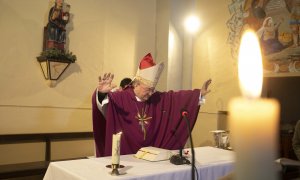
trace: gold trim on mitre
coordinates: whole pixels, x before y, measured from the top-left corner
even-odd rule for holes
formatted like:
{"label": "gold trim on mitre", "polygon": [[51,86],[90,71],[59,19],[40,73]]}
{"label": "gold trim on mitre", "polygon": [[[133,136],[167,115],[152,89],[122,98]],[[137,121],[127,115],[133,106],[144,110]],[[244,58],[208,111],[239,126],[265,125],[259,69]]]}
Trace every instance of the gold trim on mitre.
{"label": "gold trim on mitre", "polygon": [[140,81],[146,85],[150,87],[155,87],[157,84],[161,74],[164,68],[164,63],[162,62],[158,64],[156,64],[156,65],[142,70],[138,69],[136,75],[134,79],[135,81],[135,79]]}

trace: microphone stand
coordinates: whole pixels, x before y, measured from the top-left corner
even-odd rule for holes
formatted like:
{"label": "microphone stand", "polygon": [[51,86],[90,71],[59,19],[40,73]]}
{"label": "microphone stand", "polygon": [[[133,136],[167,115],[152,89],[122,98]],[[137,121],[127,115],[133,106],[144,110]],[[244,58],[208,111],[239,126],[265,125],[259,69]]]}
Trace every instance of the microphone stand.
{"label": "microphone stand", "polygon": [[187,129],[189,134],[191,149],[192,160],[191,165],[192,168],[191,169],[192,175],[191,173],[192,180],[195,180],[195,174],[194,170],[195,164],[195,158],[194,147],[191,133],[190,124],[188,118],[187,119],[188,112],[184,110],[181,115],[182,115],[183,119],[185,119],[185,120],[187,124]]}

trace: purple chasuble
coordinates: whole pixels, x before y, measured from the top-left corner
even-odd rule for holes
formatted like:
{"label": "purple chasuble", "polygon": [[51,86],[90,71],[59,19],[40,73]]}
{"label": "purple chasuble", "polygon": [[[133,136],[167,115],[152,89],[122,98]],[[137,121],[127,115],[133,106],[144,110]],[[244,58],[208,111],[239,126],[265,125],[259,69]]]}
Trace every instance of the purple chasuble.
{"label": "purple chasuble", "polygon": [[199,110],[199,103],[200,89],[162,92],[156,92],[145,102],[138,102],[132,88],[130,87],[123,91],[111,92],[108,94],[109,100],[106,111],[106,117],[105,118],[97,108],[95,92],[93,95],[93,127],[96,146],[96,156],[111,156],[112,142],[112,135],[121,131],[122,131],[120,149],[122,155],[127,154],[134,154],[142,147],[152,146],[171,150],[183,148],[188,138],[187,123],[181,118],[181,112],[184,108],[188,113],[187,118],[189,119],[191,128],[192,130],[196,121]]}

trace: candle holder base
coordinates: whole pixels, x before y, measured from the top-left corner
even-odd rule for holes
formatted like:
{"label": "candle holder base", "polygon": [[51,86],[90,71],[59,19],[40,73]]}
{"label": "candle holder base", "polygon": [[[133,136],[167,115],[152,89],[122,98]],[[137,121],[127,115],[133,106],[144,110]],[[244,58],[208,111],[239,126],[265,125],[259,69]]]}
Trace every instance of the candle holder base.
{"label": "candle holder base", "polygon": [[117,164],[114,164],[110,165],[106,165],[107,168],[111,168],[112,170],[110,174],[113,176],[117,176],[127,174],[125,173],[120,173],[118,169],[120,168],[124,168],[125,166]]}
{"label": "candle holder base", "polygon": [[118,168],[114,169],[112,169],[112,172],[110,174],[113,176],[119,176],[120,174],[118,170]]}
{"label": "candle holder base", "polygon": [[[124,168],[126,166],[122,165],[119,165],[119,163],[117,168]],[[112,165],[106,165],[106,168],[112,168]]]}

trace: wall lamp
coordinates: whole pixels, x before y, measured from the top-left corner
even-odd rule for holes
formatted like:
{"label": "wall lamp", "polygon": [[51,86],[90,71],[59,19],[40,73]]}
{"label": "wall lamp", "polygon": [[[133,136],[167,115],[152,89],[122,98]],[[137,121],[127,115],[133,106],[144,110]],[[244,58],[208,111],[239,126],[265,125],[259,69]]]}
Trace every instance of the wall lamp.
{"label": "wall lamp", "polygon": [[185,19],[184,26],[186,30],[192,34],[197,32],[198,31],[200,26],[200,22],[198,17],[194,15],[191,15],[189,16]]}
{"label": "wall lamp", "polygon": [[70,64],[75,62],[76,60],[76,56],[71,53],[73,52],[64,52],[58,49],[54,48],[50,49],[48,49],[43,51],[37,58],[37,60],[39,63],[43,73],[45,79],[48,80],[58,80],[65,71],[69,66]]}

